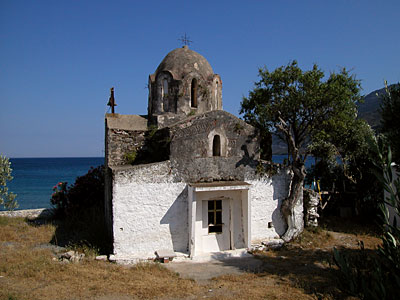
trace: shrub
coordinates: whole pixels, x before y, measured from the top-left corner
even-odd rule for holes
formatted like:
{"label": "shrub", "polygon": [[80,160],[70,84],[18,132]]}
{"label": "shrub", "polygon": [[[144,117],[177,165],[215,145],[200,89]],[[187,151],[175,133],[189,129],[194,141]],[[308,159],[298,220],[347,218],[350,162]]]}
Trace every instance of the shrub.
{"label": "shrub", "polygon": [[12,172],[11,165],[8,158],[4,156],[0,155],[0,205],[3,205],[6,209],[13,210],[18,207],[18,205],[15,199],[16,195],[11,192],[8,191],[7,182],[7,181],[11,181],[13,178],[11,175]]}
{"label": "shrub", "polygon": [[75,182],[72,186],[68,187],[66,182],[60,182],[53,188],[54,192],[51,199],[51,202],[55,209],[55,215],[58,217],[70,216],[82,212],[82,211],[92,207],[98,207],[102,208],[104,203],[104,166],[100,166],[96,168],[91,167],[87,174],[76,178]]}
{"label": "shrub", "polygon": [[393,181],[393,176],[391,166],[391,159],[392,161],[390,147],[386,158],[383,155],[382,143],[371,142],[371,147],[373,151],[377,153],[380,161],[376,166],[375,173],[378,179],[389,194],[380,204],[382,222],[381,226],[383,233],[381,237],[383,243],[379,247],[375,257],[371,260],[366,254],[361,243],[361,252],[357,256],[353,257],[334,249],[334,256],[335,262],[340,269],[342,276],[343,282],[351,294],[359,296],[363,299],[396,299],[400,286],[400,231],[395,222],[390,225],[387,205],[393,206],[395,213],[399,214],[400,208],[400,180]]}
{"label": "shrub", "polygon": [[137,152],[136,151],[133,151],[126,153],[124,156],[125,161],[129,164],[133,165],[135,161],[137,156]]}

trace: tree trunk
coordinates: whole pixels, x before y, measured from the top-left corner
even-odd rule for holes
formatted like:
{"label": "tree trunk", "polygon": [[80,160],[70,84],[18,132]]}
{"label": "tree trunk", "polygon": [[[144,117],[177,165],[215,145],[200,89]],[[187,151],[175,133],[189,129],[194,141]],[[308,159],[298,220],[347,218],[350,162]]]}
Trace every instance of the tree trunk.
{"label": "tree trunk", "polygon": [[295,211],[295,207],[299,201],[302,201],[303,193],[303,186],[306,173],[304,163],[302,163],[300,159],[295,160],[292,166],[293,176],[290,187],[289,196],[282,201],[281,210],[282,216],[285,221],[287,226],[287,230],[281,238],[286,242],[290,241],[299,235],[303,230],[304,226],[303,217],[296,217]]}

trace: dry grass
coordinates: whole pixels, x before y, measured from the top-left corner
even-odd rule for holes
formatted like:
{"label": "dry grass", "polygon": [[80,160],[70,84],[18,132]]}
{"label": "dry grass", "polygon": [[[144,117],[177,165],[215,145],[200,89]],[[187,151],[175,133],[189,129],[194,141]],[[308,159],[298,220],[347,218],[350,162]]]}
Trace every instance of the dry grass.
{"label": "dry grass", "polygon": [[0,218],[0,282],[0,299],[88,299],[106,295],[127,295],[137,299],[148,299],[163,296],[173,298],[181,298],[199,291],[199,287],[192,281],[180,279],[177,275],[156,264],[148,264],[138,265],[130,268],[92,260],[87,260],[79,264],[65,264],[53,260],[54,254],[48,249],[42,249],[35,247],[40,244],[50,242],[56,229],[54,225],[32,226],[20,219]]}
{"label": "dry grass", "polygon": [[359,245],[360,241],[364,241],[365,249],[373,255],[373,252],[382,241],[374,235],[367,234],[368,229],[363,226],[363,231],[359,234],[338,232],[327,229],[319,228],[305,229],[301,236],[291,243],[285,245],[281,250],[263,252],[258,254],[261,259],[266,262],[266,267],[262,272],[274,275],[278,275],[281,279],[289,281],[290,285],[302,290],[307,294],[313,295],[319,299],[349,299],[351,298],[342,290],[337,267],[335,266],[333,258],[333,248],[346,249],[346,251],[356,253],[359,251]]}
{"label": "dry grass", "polygon": [[158,264],[144,264],[133,267],[126,267],[88,259],[78,264],[65,264],[52,260],[55,256],[50,249],[43,249],[36,246],[54,240],[54,235],[57,230],[56,226],[51,224],[37,225],[26,222],[22,219],[0,218],[0,299],[97,299],[101,300],[116,299],[198,299],[202,298],[215,299],[348,299],[347,295],[341,290],[337,279],[336,268],[332,266],[332,246],[343,247],[350,250],[357,249],[358,240],[363,239],[366,248],[374,248],[380,242],[378,238],[365,233],[359,234],[343,233],[322,229],[305,231],[303,235],[293,243],[277,251],[269,251],[256,254],[264,262],[262,271],[258,274],[228,275],[215,278],[202,286],[191,280],[182,279],[177,275]]}

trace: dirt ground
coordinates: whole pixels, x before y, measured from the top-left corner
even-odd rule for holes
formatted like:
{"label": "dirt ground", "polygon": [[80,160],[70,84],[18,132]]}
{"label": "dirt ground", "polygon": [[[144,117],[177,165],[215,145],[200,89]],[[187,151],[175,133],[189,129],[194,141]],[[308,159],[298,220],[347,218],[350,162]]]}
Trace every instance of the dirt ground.
{"label": "dirt ground", "polygon": [[248,257],[238,257],[216,260],[216,259],[206,262],[195,262],[191,261],[183,262],[172,262],[163,265],[168,269],[179,274],[180,278],[192,279],[201,284],[204,284],[211,279],[224,275],[238,275],[246,273],[255,273],[253,274],[261,273],[265,267],[266,263],[254,256]]}
{"label": "dirt ground", "polygon": [[126,267],[94,260],[89,250],[86,259],[79,263],[61,263],[55,259],[54,248],[42,246],[54,240],[56,226],[51,224],[36,225],[20,219],[0,217],[0,299],[14,300],[19,299],[93,299],[97,300],[158,299],[334,299],[357,299],[347,294],[340,284],[338,271],[333,262],[332,253],[333,247],[355,252],[359,251],[359,242],[363,240],[366,250],[372,252],[381,241],[370,227],[356,223],[352,220],[331,220],[318,229],[307,230],[295,241],[278,250],[257,252],[250,258],[234,258],[204,263],[182,262],[174,262],[167,264],[152,263]]}

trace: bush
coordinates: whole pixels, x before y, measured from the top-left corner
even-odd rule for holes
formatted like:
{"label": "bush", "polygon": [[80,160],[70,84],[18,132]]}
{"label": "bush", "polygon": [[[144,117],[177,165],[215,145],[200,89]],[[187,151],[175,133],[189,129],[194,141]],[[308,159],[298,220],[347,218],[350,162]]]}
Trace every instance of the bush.
{"label": "bush", "polygon": [[361,243],[361,252],[358,256],[352,257],[334,249],[334,256],[335,262],[340,269],[342,276],[343,282],[351,294],[356,295],[363,299],[397,299],[400,288],[400,231],[396,223],[390,224],[387,205],[392,206],[397,214],[399,214],[400,208],[400,180],[393,181],[393,176],[391,168],[391,160],[392,160],[390,148],[387,157],[383,156],[382,142],[379,145],[375,142],[371,144],[372,150],[377,153],[380,161],[375,170],[376,176],[383,186],[385,190],[389,192],[389,196],[380,203],[382,221],[381,228],[383,232],[381,238],[383,243],[379,247],[374,260],[367,256]]}
{"label": "bush", "polygon": [[51,202],[54,207],[56,217],[62,217],[71,216],[79,213],[92,207],[102,208],[104,203],[104,166],[100,166],[96,168],[91,168],[86,175],[78,177],[72,186],[68,187],[66,182],[60,182],[55,186],[53,188],[54,192],[51,199]]}
{"label": "bush", "polygon": [[11,181],[13,178],[11,175],[12,172],[11,165],[8,158],[4,156],[0,155],[0,205],[3,205],[5,208],[9,210],[13,210],[18,207],[18,205],[15,199],[16,195],[11,192],[8,191],[7,182],[7,181]]}
{"label": "bush", "polygon": [[111,241],[107,233],[104,210],[104,166],[90,169],[86,175],[78,177],[73,185],[68,187],[66,182],[60,182],[55,186],[51,201],[54,206],[54,216],[57,220],[57,228],[52,240],[52,243],[72,249],[82,251],[87,254],[100,253],[106,254],[111,252]]}

